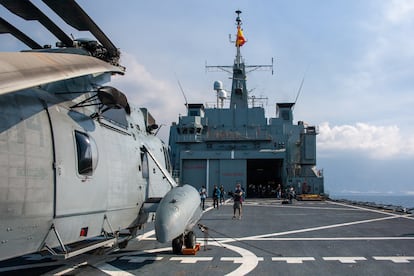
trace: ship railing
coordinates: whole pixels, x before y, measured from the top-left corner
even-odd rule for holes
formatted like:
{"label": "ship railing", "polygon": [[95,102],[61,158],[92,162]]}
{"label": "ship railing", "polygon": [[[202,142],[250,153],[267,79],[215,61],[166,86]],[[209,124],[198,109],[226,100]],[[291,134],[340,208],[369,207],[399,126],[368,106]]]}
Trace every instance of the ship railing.
{"label": "ship railing", "polygon": [[267,130],[264,130],[259,128],[255,128],[252,132],[252,130],[247,131],[247,129],[244,133],[237,131],[231,131],[219,130],[209,129],[206,133],[204,137],[205,140],[224,140],[229,141],[227,140],[238,141],[242,141],[265,140],[272,140],[272,137]]}
{"label": "ship railing", "polygon": [[181,134],[183,135],[179,135],[177,139],[177,142],[182,143],[196,143],[203,142],[203,140],[202,135],[198,134]]}
{"label": "ship railing", "polygon": [[319,134],[319,126],[306,126],[304,129],[304,133],[307,134]]}
{"label": "ship railing", "polygon": [[[223,99],[225,100],[220,100],[220,102],[207,102],[205,103],[205,107],[209,109],[226,109],[230,108],[230,99]],[[264,98],[256,97],[253,96],[248,98],[248,108],[260,107],[264,109],[267,104],[267,98]]]}
{"label": "ship railing", "polygon": [[204,135],[190,134],[179,135],[177,138],[177,143],[200,143],[206,141],[241,141],[239,142],[246,141],[272,141],[272,136],[268,134],[241,135],[229,133],[213,132],[215,133],[209,133]]}

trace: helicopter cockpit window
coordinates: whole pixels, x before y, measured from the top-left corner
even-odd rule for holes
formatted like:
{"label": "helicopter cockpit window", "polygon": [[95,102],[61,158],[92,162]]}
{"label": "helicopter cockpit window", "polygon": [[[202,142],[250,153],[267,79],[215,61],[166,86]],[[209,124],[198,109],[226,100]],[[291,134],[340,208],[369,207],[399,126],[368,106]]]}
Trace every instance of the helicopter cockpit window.
{"label": "helicopter cockpit window", "polygon": [[96,169],[98,161],[98,153],[97,146],[94,140],[88,134],[77,131],[75,131],[76,146],[77,150],[78,170],[79,175],[92,176],[95,169]]}

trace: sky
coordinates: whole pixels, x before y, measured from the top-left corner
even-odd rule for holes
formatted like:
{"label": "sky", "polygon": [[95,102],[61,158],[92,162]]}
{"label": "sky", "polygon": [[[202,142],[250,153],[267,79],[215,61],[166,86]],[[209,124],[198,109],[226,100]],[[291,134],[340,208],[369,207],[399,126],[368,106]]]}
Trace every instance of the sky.
{"label": "sky", "polygon": [[[179,114],[185,114],[185,100],[178,83],[182,86],[185,96],[190,103],[215,103],[214,80],[222,80],[226,90],[231,90],[231,81],[228,74],[221,72],[206,72],[205,65],[232,65],[237,50],[229,40],[229,34],[236,35],[235,10],[242,10],[243,29],[247,42],[240,50],[247,65],[268,64],[274,59],[274,74],[268,71],[249,73],[247,81],[248,88],[255,97],[267,97],[266,117],[275,117],[275,103],[280,102],[295,102],[302,79],[305,79],[294,109],[294,121],[304,121],[319,128],[317,139],[317,167],[324,170],[325,191],[333,195],[368,193],[377,194],[414,195],[414,110],[414,0],[267,0],[151,1],[126,0],[120,1],[102,0],[98,1],[76,0],[121,51],[121,64],[127,68],[126,75],[113,78],[112,85],[124,92],[133,104],[148,108],[162,127],[158,135],[168,144],[169,125],[178,120]],[[41,44],[54,44],[56,39],[46,33],[40,24],[22,20],[0,7],[0,15],[14,24]],[[67,27],[39,0],[34,0],[36,4],[67,32],[75,37],[90,37],[90,34]],[[27,48],[8,34],[0,36],[0,51],[12,51]]]}

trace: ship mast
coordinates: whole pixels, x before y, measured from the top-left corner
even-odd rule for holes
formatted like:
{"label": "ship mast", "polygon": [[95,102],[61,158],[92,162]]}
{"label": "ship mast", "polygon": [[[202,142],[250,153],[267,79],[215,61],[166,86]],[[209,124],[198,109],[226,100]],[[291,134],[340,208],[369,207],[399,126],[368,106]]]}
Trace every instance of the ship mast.
{"label": "ship mast", "polygon": [[243,13],[239,10],[235,11],[235,12],[237,15],[236,21],[237,29],[238,31],[236,35],[236,39],[235,44],[237,49],[236,60],[235,62],[239,67],[241,63],[241,56],[240,47],[245,43],[245,39],[243,35],[241,27],[242,23],[242,21],[240,17],[240,14]]}
{"label": "ship mast", "polygon": [[[248,109],[248,93],[246,85],[246,74],[249,72],[257,70],[271,70],[273,75],[273,57],[271,65],[253,65],[245,66],[241,53],[241,48],[247,41],[244,36],[242,26],[242,21],[240,15],[242,13],[239,9],[234,12],[237,14],[236,21],[237,32],[235,41],[230,40],[236,47],[236,55],[233,66],[206,66],[207,71],[214,71],[218,69],[227,72],[232,73],[232,86],[230,104],[230,109]],[[246,68],[251,69],[246,73]],[[232,71],[229,70],[232,68]]]}
{"label": "ship mast", "polygon": [[236,21],[237,31],[235,43],[236,49],[237,48],[235,61],[233,67],[233,76],[231,96],[230,105],[230,109],[239,109],[248,108],[248,102],[246,82],[245,65],[242,59],[240,48],[243,46],[246,41],[244,37],[242,29],[241,30],[242,21],[240,17],[241,11],[237,9],[236,14],[237,14]]}

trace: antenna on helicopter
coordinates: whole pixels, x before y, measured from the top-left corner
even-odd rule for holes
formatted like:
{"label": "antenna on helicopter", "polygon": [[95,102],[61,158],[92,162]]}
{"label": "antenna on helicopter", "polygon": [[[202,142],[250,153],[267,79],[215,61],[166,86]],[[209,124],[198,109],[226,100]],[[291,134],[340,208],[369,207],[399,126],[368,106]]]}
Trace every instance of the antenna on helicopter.
{"label": "antenna on helicopter", "polygon": [[156,132],[155,131],[154,136],[158,136],[157,135],[162,126],[166,126],[163,124],[161,124],[158,128]]}

